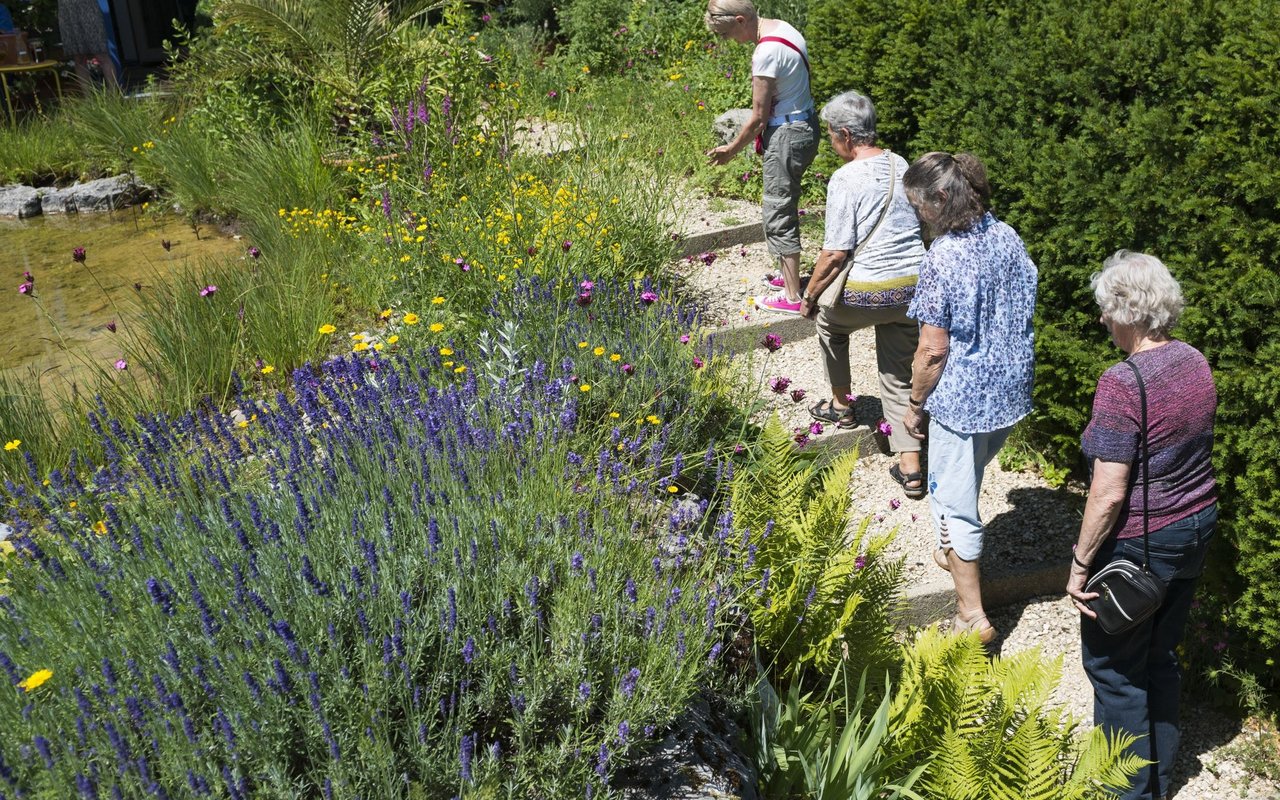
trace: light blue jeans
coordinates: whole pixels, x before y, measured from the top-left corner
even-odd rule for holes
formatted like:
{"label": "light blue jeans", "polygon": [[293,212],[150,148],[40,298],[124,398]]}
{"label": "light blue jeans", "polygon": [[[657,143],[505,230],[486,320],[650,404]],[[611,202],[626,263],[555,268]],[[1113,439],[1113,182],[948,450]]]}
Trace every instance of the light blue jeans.
{"label": "light blue jeans", "polygon": [[1002,447],[1013,426],[991,432],[966,434],[953,431],[935,420],[930,420],[929,427],[928,484],[931,510],[939,547],[950,547],[964,561],[976,561],[982,553],[985,531],[979,515],[978,500],[986,467]]}

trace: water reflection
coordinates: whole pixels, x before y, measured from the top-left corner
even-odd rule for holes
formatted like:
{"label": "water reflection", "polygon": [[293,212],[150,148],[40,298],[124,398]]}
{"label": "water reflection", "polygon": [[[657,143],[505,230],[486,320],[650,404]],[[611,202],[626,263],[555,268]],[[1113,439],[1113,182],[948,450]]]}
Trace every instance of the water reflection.
{"label": "water reflection", "polygon": [[[196,230],[176,215],[143,215],[132,209],[115,213],[40,217],[23,221],[0,219],[0,252],[4,255],[8,273],[0,285],[0,370],[24,374],[33,366],[48,379],[57,378],[66,383],[97,368],[111,365],[121,354],[120,337],[135,317],[135,292],[143,291],[186,265],[197,266],[204,259],[216,256],[244,256],[244,244],[206,225]],[[34,276],[34,297],[24,296],[18,292],[24,270]],[[76,264],[71,253],[78,247],[86,248],[86,262]],[[112,333],[107,326],[114,321],[120,332]]]}

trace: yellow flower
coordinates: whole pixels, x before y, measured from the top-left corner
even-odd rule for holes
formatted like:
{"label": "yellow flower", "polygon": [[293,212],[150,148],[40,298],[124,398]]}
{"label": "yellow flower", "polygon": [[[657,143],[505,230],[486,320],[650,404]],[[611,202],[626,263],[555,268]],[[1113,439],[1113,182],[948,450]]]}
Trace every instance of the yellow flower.
{"label": "yellow flower", "polygon": [[392,315],[393,312],[391,308],[387,308],[380,312],[379,317],[384,320],[389,319]]}
{"label": "yellow flower", "polygon": [[386,342],[393,345],[399,341],[398,335],[393,335],[387,338]]}
{"label": "yellow flower", "polygon": [[261,373],[265,375],[273,373],[275,370],[275,366],[267,364],[263,366],[260,371]]}
{"label": "yellow flower", "polygon": [[440,347],[438,353],[443,356],[448,356],[453,355],[454,351],[448,347]]}
{"label": "yellow flower", "polygon": [[77,501],[73,501],[75,500],[69,502],[68,507],[70,509],[75,509],[78,505]]}
{"label": "yellow flower", "polygon": [[367,342],[361,341],[356,343],[353,347],[353,352],[361,352],[368,349],[370,345]]}
{"label": "yellow flower", "polygon": [[597,346],[593,351],[594,356],[602,356],[607,350],[602,346]]}
{"label": "yellow flower", "polygon": [[2,540],[0,543],[0,555],[7,556],[15,552],[16,548],[12,543],[6,540]]}
{"label": "yellow flower", "polygon": [[668,492],[673,494],[679,491],[678,487],[670,484],[667,488]]}
{"label": "yellow flower", "polygon": [[350,335],[352,339],[357,342],[362,342],[365,338],[364,334],[360,333],[354,333]]}
{"label": "yellow flower", "polygon": [[412,313],[404,314],[403,321],[407,325],[414,325],[418,323],[420,319],[417,314]]}
{"label": "yellow flower", "polygon": [[462,373],[466,371],[467,367],[464,365],[460,365],[454,369],[454,373]]}
{"label": "yellow flower", "polygon": [[620,354],[614,353],[609,356],[611,362],[616,362],[621,360]]}
{"label": "yellow flower", "polygon": [[107,532],[107,528],[105,522],[102,520],[98,520],[93,526],[93,531],[99,535],[105,535]]}
{"label": "yellow flower", "polygon": [[645,418],[650,424],[654,425],[658,425],[662,422],[661,418],[656,415],[651,414]]}
{"label": "yellow flower", "polygon": [[615,411],[609,413],[609,417],[612,419],[616,419],[620,418],[620,413]]}
{"label": "yellow flower", "polygon": [[433,305],[438,305],[442,304],[446,302],[445,298],[441,296],[436,296],[431,301]]}
{"label": "yellow flower", "polygon": [[42,669],[35,672],[27,678],[16,684],[25,691],[30,692],[47,682],[54,674],[50,669]]}
{"label": "yellow flower", "polygon": [[589,347],[589,343],[585,341],[581,341],[577,344],[580,349],[584,349],[588,347]]}
{"label": "yellow flower", "polygon": [[447,368],[452,367],[453,367],[455,362],[454,362],[450,360],[448,361],[443,361],[442,366]]}
{"label": "yellow flower", "polygon": [[7,451],[17,450],[21,444],[21,440],[17,439],[9,441],[4,445],[4,449]]}
{"label": "yellow flower", "polygon": [[249,422],[246,420],[242,420],[236,424],[240,429],[245,429],[249,426]]}
{"label": "yellow flower", "polygon": [[584,384],[586,383],[580,385],[580,391],[585,393],[591,391],[592,387],[590,384]]}
{"label": "yellow flower", "polygon": [[585,65],[583,65],[581,69],[582,73],[587,74],[589,74],[591,70],[590,70],[589,66]]}
{"label": "yellow flower", "polygon": [[336,327],[331,324],[325,324],[319,327],[318,332],[323,335],[328,335],[333,333],[336,331]]}
{"label": "yellow flower", "polygon": [[444,330],[445,327],[443,323],[437,323],[433,323],[429,326],[429,330],[434,333],[438,333]]}
{"label": "yellow flower", "polygon": [[384,343],[378,343],[373,345],[373,349],[378,352],[381,352],[384,348]]}

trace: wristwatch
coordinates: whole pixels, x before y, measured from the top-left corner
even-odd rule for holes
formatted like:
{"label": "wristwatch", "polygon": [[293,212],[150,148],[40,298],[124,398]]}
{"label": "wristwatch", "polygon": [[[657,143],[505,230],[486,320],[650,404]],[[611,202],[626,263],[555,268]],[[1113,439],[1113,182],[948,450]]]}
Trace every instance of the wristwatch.
{"label": "wristwatch", "polygon": [[813,303],[817,300],[810,295],[806,292],[802,293],[801,298],[803,302]]}

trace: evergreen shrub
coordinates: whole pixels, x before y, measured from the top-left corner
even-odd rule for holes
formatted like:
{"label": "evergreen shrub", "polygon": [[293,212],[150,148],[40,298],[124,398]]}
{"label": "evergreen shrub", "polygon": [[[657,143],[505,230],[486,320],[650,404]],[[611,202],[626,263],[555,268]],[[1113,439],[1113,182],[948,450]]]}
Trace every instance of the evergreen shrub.
{"label": "evergreen shrub", "polygon": [[1215,458],[1221,487],[1222,539],[1215,556],[1236,577],[1233,622],[1266,650],[1280,646],[1280,550],[1273,542],[1280,491],[1276,462],[1280,457],[1280,368],[1275,357],[1280,343],[1275,307],[1280,288],[1274,257],[1280,238],[1280,138],[1273,110],[1280,101],[1280,19],[1252,0],[1150,2],[1146,0],[1062,2],[1043,0],[1012,7],[993,2],[814,0],[807,28],[819,101],[850,87],[867,93],[877,105],[883,142],[910,159],[931,150],[972,150],[989,165],[997,214],[1018,229],[1040,269],[1036,403],[1031,432],[1058,463],[1079,465],[1078,435],[1087,421],[1098,374],[1120,356],[1101,328],[1087,282],[1106,256],[1120,248],[1151,252],[1165,261],[1183,286],[1189,306],[1175,334],[1203,351],[1214,367],[1220,397]]}

